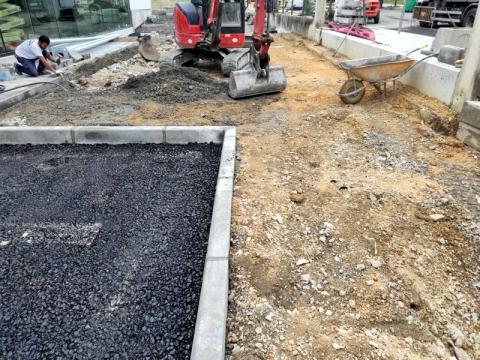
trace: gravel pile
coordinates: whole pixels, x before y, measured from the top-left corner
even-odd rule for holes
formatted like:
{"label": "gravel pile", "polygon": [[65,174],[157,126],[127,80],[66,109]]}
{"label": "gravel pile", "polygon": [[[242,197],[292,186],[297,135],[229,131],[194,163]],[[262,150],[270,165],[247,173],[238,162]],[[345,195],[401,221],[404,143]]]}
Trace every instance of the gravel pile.
{"label": "gravel pile", "polygon": [[184,103],[202,99],[214,98],[226,94],[227,88],[226,82],[216,80],[206,73],[196,68],[188,67],[178,67],[162,63],[158,72],[149,74],[131,77],[119,89],[123,92],[127,92],[133,97],[139,99],[152,99],[164,103]]}
{"label": "gravel pile", "polygon": [[188,359],[193,336],[220,154],[219,145],[124,145],[118,146],[98,145],[0,146],[0,274],[0,359],[48,359],[61,358],[78,359],[127,358]]}

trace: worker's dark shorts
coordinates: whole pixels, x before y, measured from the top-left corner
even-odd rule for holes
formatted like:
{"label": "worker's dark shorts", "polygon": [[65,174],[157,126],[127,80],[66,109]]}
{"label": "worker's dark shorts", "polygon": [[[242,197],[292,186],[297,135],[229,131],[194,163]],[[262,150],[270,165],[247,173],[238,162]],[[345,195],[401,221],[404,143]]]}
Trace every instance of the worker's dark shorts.
{"label": "worker's dark shorts", "polygon": [[[17,56],[16,55],[16,59],[20,63],[15,65],[17,70],[18,70],[22,73],[32,76],[37,76],[43,72],[45,68],[43,64],[40,61],[38,67],[36,67],[36,59],[29,59]],[[43,51],[42,53],[45,58],[49,57],[48,56],[48,52],[47,51]]]}

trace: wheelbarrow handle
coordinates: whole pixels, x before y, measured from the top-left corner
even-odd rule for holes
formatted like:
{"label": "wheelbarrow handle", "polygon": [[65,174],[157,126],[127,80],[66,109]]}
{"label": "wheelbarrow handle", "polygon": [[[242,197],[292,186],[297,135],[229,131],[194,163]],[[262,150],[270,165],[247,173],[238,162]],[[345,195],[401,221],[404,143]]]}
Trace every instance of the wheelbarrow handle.
{"label": "wheelbarrow handle", "polygon": [[428,47],[428,45],[426,44],[424,45],[423,45],[407,53],[406,56],[407,56],[417,51]]}

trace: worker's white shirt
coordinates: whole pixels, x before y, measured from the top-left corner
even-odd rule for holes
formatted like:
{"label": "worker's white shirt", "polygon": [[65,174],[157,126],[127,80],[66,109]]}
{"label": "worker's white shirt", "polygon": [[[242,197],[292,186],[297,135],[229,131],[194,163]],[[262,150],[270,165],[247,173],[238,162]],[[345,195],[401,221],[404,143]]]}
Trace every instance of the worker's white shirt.
{"label": "worker's white shirt", "polygon": [[36,59],[40,56],[44,56],[42,54],[42,50],[39,45],[38,40],[39,39],[35,39],[31,40],[27,40],[23,42],[17,47],[16,46],[15,52],[16,56],[28,59]]}

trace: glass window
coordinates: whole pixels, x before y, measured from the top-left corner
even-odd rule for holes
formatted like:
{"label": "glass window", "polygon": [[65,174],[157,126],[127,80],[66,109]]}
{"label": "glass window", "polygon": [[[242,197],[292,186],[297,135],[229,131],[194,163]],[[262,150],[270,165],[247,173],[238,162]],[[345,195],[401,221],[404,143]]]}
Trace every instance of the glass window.
{"label": "glass window", "polygon": [[131,18],[128,0],[8,0],[0,0],[0,52],[12,50],[23,40],[44,34],[52,38],[60,38],[92,35],[98,33],[112,31],[131,26]]}
{"label": "glass window", "polygon": [[241,4],[238,2],[225,2],[222,6],[222,27],[240,27],[242,23],[241,14]]}

